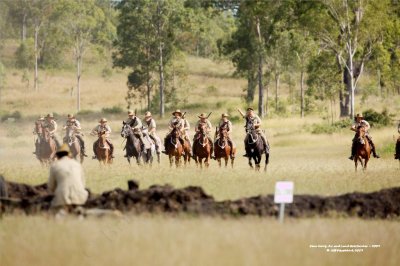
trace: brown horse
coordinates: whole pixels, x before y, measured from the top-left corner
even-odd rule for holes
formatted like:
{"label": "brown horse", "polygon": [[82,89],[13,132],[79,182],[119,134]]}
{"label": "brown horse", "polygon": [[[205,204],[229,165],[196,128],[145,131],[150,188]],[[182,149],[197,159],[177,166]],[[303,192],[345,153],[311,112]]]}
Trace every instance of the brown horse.
{"label": "brown horse", "polygon": [[170,167],[172,167],[175,157],[175,163],[176,167],[179,167],[181,163],[181,158],[183,154],[184,150],[184,146],[180,143],[181,133],[178,127],[174,126],[172,130],[168,136],[167,135],[165,150],[167,155],[168,155],[170,163]]}
{"label": "brown horse", "polygon": [[191,150],[191,146],[189,140],[185,137],[183,137],[184,141],[183,149],[184,153],[183,157],[185,166],[188,164],[190,164],[191,157],[190,154]]}
{"label": "brown horse", "polygon": [[400,163],[400,137],[398,137],[395,148],[395,159],[399,160],[399,165]]}
{"label": "brown horse", "polygon": [[200,123],[198,129],[199,131],[197,135],[197,138],[195,138],[193,146],[193,151],[194,159],[196,163],[196,165],[200,164],[201,169],[203,165],[203,158],[204,160],[204,165],[208,168],[210,159],[212,154],[212,145],[214,144],[210,143],[210,142],[206,133],[206,124],[202,123]]}
{"label": "brown horse", "polygon": [[41,123],[37,122],[35,124],[35,131],[37,132],[38,136],[38,143],[36,151],[36,156],[37,158],[43,166],[47,166],[48,165],[54,160],[57,147],[56,148],[56,143],[55,141],[50,134],[50,133],[47,129],[43,128]]}
{"label": "brown horse", "polygon": [[74,128],[68,127],[66,129],[66,135],[64,139],[64,142],[69,146],[72,156],[74,159],[78,159],[79,157],[80,163],[83,163],[84,157],[83,153],[81,151],[81,145],[78,139],[75,135],[75,131]]}
{"label": "brown horse", "polygon": [[355,171],[357,171],[358,161],[360,162],[362,167],[363,167],[363,171],[367,169],[367,165],[371,155],[371,148],[368,140],[366,136],[366,131],[365,127],[361,126],[360,125],[357,129],[356,134],[356,147],[355,149],[356,151],[354,159],[355,165]]}
{"label": "brown horse", "polygon": [[[214,146],[214,150],[215,158],[216,158],[218,162],[220,167],[221,167],[221,159],[224,158],[225,160],[225,166],[226,168],[228,164],[229,156],[231,159],[231,165],[233,169],[234,160],[234,156],[236,152],[236,148],[232,148],[229,144],[228,139],[228,133],[226,127],[220,127],[218,133],[219,138],[215,141]],[[231,149],[232,151],[232,156],[231,153]]]}
{"label": "brown horse", "polygon": [[103,165],[110,164],[112,163],[111,152],[109,144],[107,142],[106,133],[104,130],[98,133],[98,140],[96,141],[95,150],[95,154],[100,163],[103,163]]}

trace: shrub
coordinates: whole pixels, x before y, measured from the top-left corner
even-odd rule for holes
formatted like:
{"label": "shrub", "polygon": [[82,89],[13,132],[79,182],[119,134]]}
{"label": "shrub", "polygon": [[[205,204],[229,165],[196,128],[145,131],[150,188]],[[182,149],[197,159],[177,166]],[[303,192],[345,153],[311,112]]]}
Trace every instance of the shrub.
{"label": "shrub", "polygon": [[79,115],[89,115],[94,113],[94,111],[90,110],[81,110],[76,114]]}
{"label": "shrub", "polygon": [[364,119],[369,122],[371,126],[378,127],[386,126],[391,124],[391,122],[393,115],[388,113],[387,109],[384,109],[382,113],[377,112],[372,109],[367,109],[369,110],[364,111],[363,116],[364,114]]}
{"label": "shrub", "polygon": [[13,118],[15,120],[20,120],[22,117],[21,113],[19,111],[15,111],[12,113],[6,113],[2,115],[1,120],[1,121],[5,121],[9,119],[7,118]]}
{"label": "shrub", "polygon": [[350,119],[343,119],[331,124],[316,124],[312,125],[311,132],[313,134],[332,134],[341,130],[344,128],[348,128],[352,124],[352,120]]}
{"label": "shrub", "polygon": [[117,106],[114,106],[110,108],[102,108],[102,112],[108,114],[118,114],[123,113],[123,109],[121,107]]}

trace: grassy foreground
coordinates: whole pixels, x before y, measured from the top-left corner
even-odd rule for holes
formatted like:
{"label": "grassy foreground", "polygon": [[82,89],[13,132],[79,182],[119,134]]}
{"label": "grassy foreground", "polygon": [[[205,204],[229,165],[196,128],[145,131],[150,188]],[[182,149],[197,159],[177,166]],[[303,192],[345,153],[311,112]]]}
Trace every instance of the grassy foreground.
{"label": "grassy foreground", "polygon": [[[272,219],[245,218],[241,219],[194,218],[136,217],[128,217],[117,219],[88,219],[83,221],[76,218],[61,220],[45,217],[14,217],[4,217],[0,224],[0,261],[2,266],[15,265],[190,265],[398,265],[400,244],[400,223],[391,221],[362,221],[355,219],[319,219],[287,220],[283,225]],[[327,252],[325,248],[311,248],[310,245],[348,245],[381,245],[375,248],[367,247],[361,252],[347,253]]]}

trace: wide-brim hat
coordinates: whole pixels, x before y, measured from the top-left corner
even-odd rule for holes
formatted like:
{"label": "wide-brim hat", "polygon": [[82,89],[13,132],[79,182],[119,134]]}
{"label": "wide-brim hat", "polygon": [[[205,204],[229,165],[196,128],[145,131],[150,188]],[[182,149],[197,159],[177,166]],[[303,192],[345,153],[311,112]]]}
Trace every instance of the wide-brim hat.
{"label": "wide-brim hat", "polygon": [[107,119],[105,118],[101,118],[99,121],[99,123],[106,123],[107,121]]}
{"label": "wide-brim hat", "polygon": [[54,118],[53,114],[52,113],[48,113],[50,114],[47,114],[46,118]]}
{"label": "wide-brim hat", "polygon": [[172,114],[173,115],[177,114],[177,113],[181,115],[182,115],[182,113],[180,109],[175,110]]}
{"label": "wide-brim hat", "polygon": [[359,113],[357,114],[356,115],[354,118],[356,119],[359,118],[364,118],[362,114],[363,113]]}
{"label": "wide-brim hat", "polygon": [[254,109],[250,107],[249,107],[245,110],[250,111],[254,111]]}
{"label": "wide-brim hat", "polygon": [[73,114],[68,114],[67,117],[68,119],[72,119],[75,118]]}
{"label": "wide-brim hat", "polygon": [[133,111],[134,110],[128,110],[128,114],[129,116],[134,115],[135,115]]}
{"label": "wide-brim hat", "polygon": [[207,117],[208,116],[204,113],[201,113],[198,117],[202,119],[206,119]]}
{"label": "wide-brim hat", "polygon": [[145,118],[152,117],[152,115],[150,111],[145,112],[145,116],[144,114]]}
{"label": "wide-brim hat", "polygon": [[230,116],[226,113],[224,113],[223,112],[222,117],[228,117]]}
{"label": "wide-brim hat", "polygon": [[71,152],[69,146],[65,143],[63,144],[62,144],[56,152],[56,155],[59,155],[64,153],[69,156],[71,155]]}
{"label": "wide-brim hat", "polygon": [[44,115],[40,115],[38,119],[40,121],[44,121],[45,120]]}

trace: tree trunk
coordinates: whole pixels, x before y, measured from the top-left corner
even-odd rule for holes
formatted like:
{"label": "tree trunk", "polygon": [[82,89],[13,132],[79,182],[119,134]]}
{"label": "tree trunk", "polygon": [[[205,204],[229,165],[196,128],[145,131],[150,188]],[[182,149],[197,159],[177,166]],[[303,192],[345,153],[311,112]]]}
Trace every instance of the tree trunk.
{"label": "tree trunk", "polygon": [[39,26],[35,25],[34,32],[34,51],[35,61],[34,78],[34,89],[37,93],[38,89],[38,42]]}
{"label": "tree trunk", "polygon": [[266,90],[265,99],[266,97],[265,104],[265,115],[268,116],[269,109],[268,108],[269,91],[270,81],[270,75],[268,75],[267,78],[265,86]]}
{"label": "tree trunk", "polygon": [[378,91],[380,92],[380,97],[382,98],[384,97],[383,86],[381,84],[381,72],[379,68],[377,70],[377,79],[378,79],[377,83],[378,87]]}
{"label": "tree trunk", "polygon": [[77,112],[79,112],[81,107],[80,102],[80,87],[81,69],[81,64],[82,59],[80,55],[78,55],[76,60],[77,60],[77,92]]}
{"label": "tree trunk", "polygon": [[164,95],[164,82],[163,57],[163,51],[162,44],[160,41],[159,48],[159,66],[160,84],[160,89],[159,87],[160,93],[160,117],[162,118],[164,115],[165,110]]}
{"label": "tree trunk", "polygon": [[342,89],[339,93],[340,105],[340,117],[349,117],[350,115],[350,108],[349,104],[350,102],[350,98],[351,84],[350,86],[351,81],[351,77],[347,68],[345,67],[344,66],[343,77],[343,81],[345,89],[345,91],[342,91]]}
{"label": "tree trunk", "polygon": [[258,81],[259,93],[258,112],[261,118],[265,117],[264,116],[264,99],[263,90],[264,90],[262,82],[262,76],[263,70],[262,61],[262,57],[260,54],[259,58],[258,71]]}
{"label": "tree trunk", "polygon": [[354,71],[353,58],[351,55],[352,51],[350,48],[349,52],[350,56],[349,57],[349,70],[350,82],[348,82],[349,88],[348,86],[348,90],[350,95],[350,118],[354,117],[355,113],[355,88]]}
{"label": "tree trunk", "polygon": [[278,102],[279,98],[278,94],[280,83],[280,75],[279,73],[275,73],[275,110],[277,113],[278,109]]}
{"label": "tree trunk", "polygon": [[151,106],[151,86],[149,77],[148,77],[146,82],[147,90],[147,109],[150,110]]}
{"label": "tree trunk", "polygon": [[24,43],[26,39],[26,26],[27,14],[25,13],[23,14],[22,23],[21,38],[21,42]]}
{"label": "tree trunk", "polygon": [[305,106],[304,91],[304,72],[302,69],[301,71],[300,85],[301,91],[301,118],[304,118],[304,110]]}

